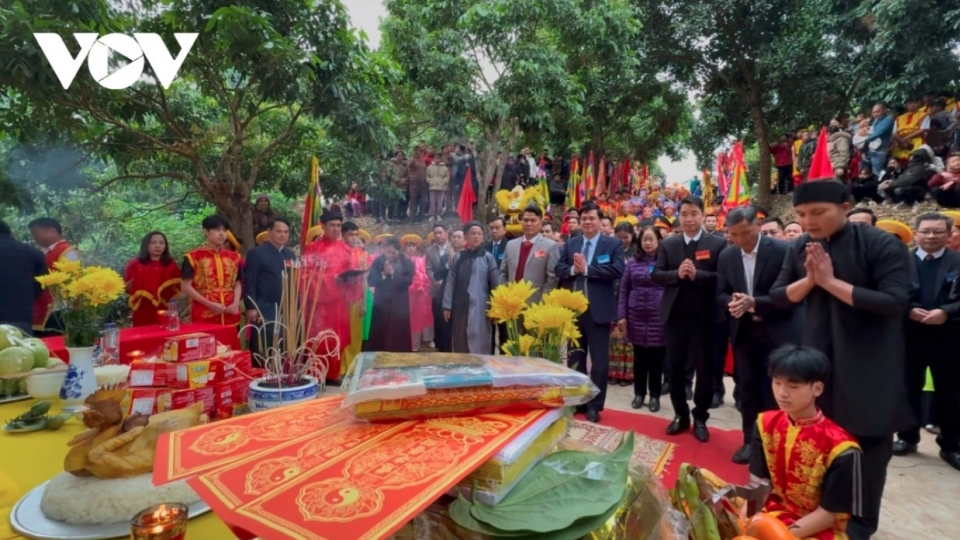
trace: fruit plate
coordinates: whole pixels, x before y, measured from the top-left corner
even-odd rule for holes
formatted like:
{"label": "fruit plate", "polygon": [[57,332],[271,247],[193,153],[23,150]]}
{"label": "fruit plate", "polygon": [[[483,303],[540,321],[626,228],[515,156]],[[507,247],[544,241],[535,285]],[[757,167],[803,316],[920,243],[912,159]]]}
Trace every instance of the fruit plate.
{"label": "fruit plate", "polygon": [[[48,482],[44,482],[29,492],[17,502],[10,513],[10,522],[14,531],[28,538],[36,540],[104,540],[116,538],[129,538],[130,532],[130,519],[115,523],[100,525],[76,525],[48,519],[41,510],[41,501]],[[189,506],[189,517],[193,519],[210,511],[210,507],[202,500]]]}
{"label": "fruit plate", "polygon": [[15,394],[8,397],[4,397],[0,396],[0,405],[7,403],[11,403],[31,399],[29,394],[24,393],[22,394]]}

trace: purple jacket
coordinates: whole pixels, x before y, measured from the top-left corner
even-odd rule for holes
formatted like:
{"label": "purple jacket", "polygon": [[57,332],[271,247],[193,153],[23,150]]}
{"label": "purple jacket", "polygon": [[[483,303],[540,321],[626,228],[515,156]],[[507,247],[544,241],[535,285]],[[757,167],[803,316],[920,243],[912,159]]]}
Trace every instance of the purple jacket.
{"label": "purple jacket", "polygon": [[644,255],[640,261],[635,258],[628,259],[620,285],[620,292],[618,296],[618,320],[626,319],[626,340],[635,345],[646,347],[660,347],[665,345],[665,337],[664,326],[659,317],[658,312],[665,288],[654,283],[651,278],[651,272],[656,260],[656,255]]}

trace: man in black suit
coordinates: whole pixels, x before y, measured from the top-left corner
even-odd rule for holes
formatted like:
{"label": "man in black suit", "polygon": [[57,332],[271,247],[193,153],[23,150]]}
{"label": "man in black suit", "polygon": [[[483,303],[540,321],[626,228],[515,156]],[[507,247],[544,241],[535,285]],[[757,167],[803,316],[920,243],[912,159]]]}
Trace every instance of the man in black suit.
{"label": "man in black suit", "polygon": [[724,240],[705,232],[702,228],[704,209],[702,200],[694,195],[681,200],[679,222],[683,233],[666,238],[661,245],[652,276],[653,282],[666,286],[658,315],[665,324],[667,352],[670,364],[669,376],[670,395],[676,416],[665,432],[670,436],[691,429],[690,410],[685,398],[685,369],[688,358],[692,356],[696,373],[693,416],[694,435],[701,443],[710,440],[706,424],[714,390],[711,370],[713,357],[716,311],[716,273],[719,256],[726,245]]}
{"label": "man in black suit", "polygon": [[912,282],[912,293],[907,324],[906,385],[908,402],[917,423],[908,430],[900,431],[893,447],[893,454],[902,456],[915,453],[920,439],[921,398],[928,366],[934,381],[934,401],[940,423],[941,432],[937,439],[941,458],[954,468],[960,471],[960,366],[954,353],[960,343],[960,280],[960,253],[945,248],[954,224],[950,218],[940,213],[929,213],[918,216],[915,226],[915,236],[918,245],[907,264]]}
{"label": "man in black suit", "polygon": [[748,206],[732,210],[725,221],[734,244],[721,253],[718,264],[717,299],[719,307],[729,314],[729,337],[732,344],[738,379],[744,445],[733,455],[733,462],[740,464],[750,463],[752,432],[760,412],[777,409],[767,368],[767,361],[771,352],[780,346],[799,340],[794,317],[795,311],[778,308],[770,300],[769,291],[778,278],[789,243],[762,235],[756,209]]}
{"label": "man in black suit", "polygon": [[252,352],[262,355],[273,345],[273,338],[277,331],[274,326],[277,321],[279,305],[282,299],[282,275],[285,269],[286,262],[295,259],[295,255],[286,245],[289,240],[290,226],[288,220],[282,217],[271,220],[267,225],[268,241],[255,247],[247,253],[244,269],[244,291],[246,295],[247,322],[264,326],[255,333],[249,347]]}
{"label": "man in black suit", "polygon": [[591,362],[590,378],[601,392],[586,405],[587,419],[592,422],[599,422],[607,391],[610,333],[610,326],[616,319],[616,297],[614,284],[621,278],[625,267],[625,255],[622,242],[615,237],[600,235],[600,223],[601,213],[596,203],[588,202],[581,207],[580,220],[582,235],[572,237],[562,246],[555,273],[569,289],[583,291],[589,302],[589,308],[579,317],[578,325],[581,336],[580,343],[581,349],[570,351],[567,363],[582,373],[586,373],[587,356],[586,351],[590,353]]}
{"label": "man in black suit", "polygon": [[[502,218],[497,217],[488,223],[488,231],[492,240],[484,244],[484,249],[492,254],[496,262],[498,268],[501,266],[506,252],[506,247],[509,240],[506,236],[505,223]],[[500,324],[494,327],[495,331],[491,334],[493,354],[499,354],[500,348],[497,343],[504,343],[507,339],[507,329],[506,324]]]}
{"label": "man in black suit", "polygon": [[41,251],[13,238],[11,229],[4,221],[0,221],[0,274],[3,278],[0,282],[0,324],[7,324],[19,328],[27,336],[33,335],[32,325],[33,303],[42,293],[41,284],[34,278],[48,274],[45,258]]}

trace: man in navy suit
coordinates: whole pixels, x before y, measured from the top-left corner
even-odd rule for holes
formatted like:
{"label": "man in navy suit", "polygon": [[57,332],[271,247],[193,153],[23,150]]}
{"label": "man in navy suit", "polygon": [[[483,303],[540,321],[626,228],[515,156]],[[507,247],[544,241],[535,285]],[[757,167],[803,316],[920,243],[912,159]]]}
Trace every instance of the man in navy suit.
{"label": "man in navy suit", "polygon": [[659,311],[660,318],[665,324],[667,356],[670,367],[668,378],[671,399],[676,416],[665,432],[669,435],[676,435],[691,428],[690,411],[685,395],[686,369],[688,360],[692,357],[696,372],[696,385],[694,394],[693,425],[694,437],[701,442],[708,442],[709,434],[706,425],[714,391],[712,373],[714,350],[714,335],[718,310],[716,305],[717,263],[721,252],[726,246],[725,240],[712,235],[702,229],[704,210],[702,199],[689,195],[681,201],[679,218],[682,234],[669,237],[662,242],[651,277],[654,282],[666,286]]}
{"label": "man in navy suit", "polygon": [[562,247],[555,273],[568,289],[583,291],[589,302],[589,308],[579,317],[578,326],[581,334],[580,349],[569,352],[568,364],[586,375],[587,350],[592,360],[590,378],[601,392],[585,406],[587,419],[592,422],[599,422],[606,396],[608,376],[610,326],[616,319],[616,307],[615,282],[621,278],[625,268],[625,254],[622,242],[615,237],[600,235],[601,212],[595,203],[587,202],[580,208],[580,224],[582,235],[571,237]]}

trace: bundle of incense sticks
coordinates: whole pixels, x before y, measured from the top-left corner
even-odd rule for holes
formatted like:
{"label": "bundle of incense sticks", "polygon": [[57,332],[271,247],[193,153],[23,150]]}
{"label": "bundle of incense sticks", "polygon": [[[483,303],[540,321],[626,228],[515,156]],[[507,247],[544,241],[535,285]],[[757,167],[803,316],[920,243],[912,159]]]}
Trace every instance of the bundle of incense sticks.
{"label": "bundle of incense sticks", "polygon": [[[270,347],[259,347],[254,356],[264,367],[268,374],[266,379],[277,381],[279,386],[293,386],[307,376],[314,376],[323,385],[329,365],[330,350],[339,355],[339,340],[333,331],[326,329],[312,336],[311,330],[316,314],[326,263],[313,258],[306,260],[301,258],[286,262],[281,278],[281,298],[273,324],[267,325],[259,306],[252,306],[258,311],[260,324],[246,326],[253,328],[254,339],[258,339],[261,344],[270,342]],[[318,354],[318,344],[334,341],[333,347],[327,346],[327,353]]]}

